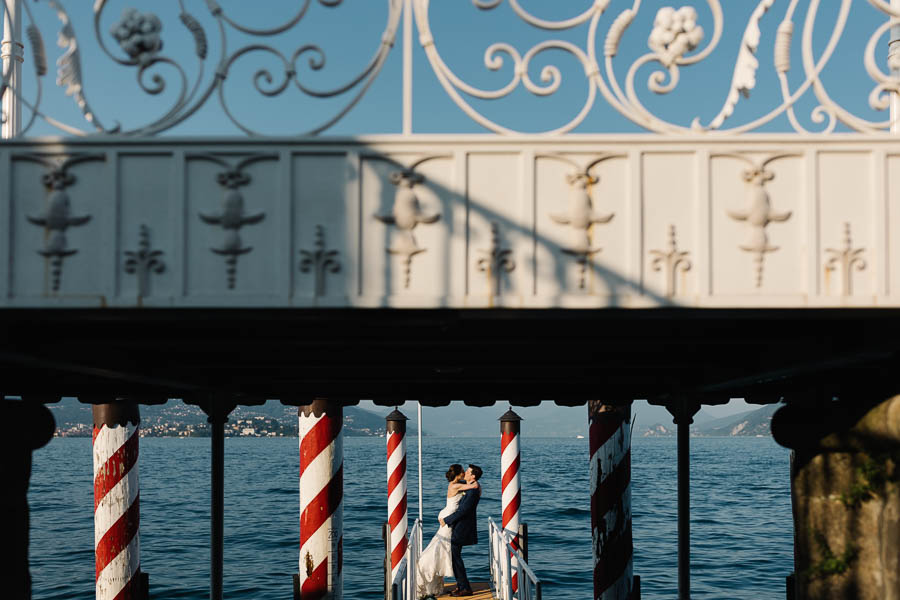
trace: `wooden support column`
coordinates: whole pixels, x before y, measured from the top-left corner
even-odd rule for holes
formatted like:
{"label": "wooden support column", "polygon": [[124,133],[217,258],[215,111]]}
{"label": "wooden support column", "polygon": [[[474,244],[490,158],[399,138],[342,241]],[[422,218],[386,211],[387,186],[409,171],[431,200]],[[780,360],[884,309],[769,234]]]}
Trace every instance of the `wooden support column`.
{"label": "wooden support column", "polygon": [[593,570],[593,596],[595,600],[631,600],[637,598],[636,592],[639,588],[638,580],[633,575],[633,551],[630,478],[631,474],[631,430],[630,403],[623,406],[608,404],[595,400],[588,403],[589,421],[591,506]]}
{"label": "wooden support column", "polygon": [[295,587],[296,592],[302,600],[342,600],[343,529],[342,525],[343,505],[343,462],[342,433],[343,410],[342,401],[316,398],[312,403],[299,409],[300,465],[300,546],[299,573]]}
{"label": "wooden support column", "polygon": [[900,600],[900,396],[879,402],[850,396],[834,402],[828,394],[817,399],[793,402],[779,409],[772,419],[772,434],[778,443],[794,450],[791,468],[791,488],[794,519],[795,572],[792,578],[793,596],[797,600]]}
{"label": "wooden support column", "polygon": [[139,455],[139,429],[140,417],[137,403],[126,398],[118,398],[113,402],[93,405],[93,451],[95,548],[96,576],[95,596],[97,600],[141,600],[148,597],[148,576],[141,571],[140,556],[140,493],[138,459]]}

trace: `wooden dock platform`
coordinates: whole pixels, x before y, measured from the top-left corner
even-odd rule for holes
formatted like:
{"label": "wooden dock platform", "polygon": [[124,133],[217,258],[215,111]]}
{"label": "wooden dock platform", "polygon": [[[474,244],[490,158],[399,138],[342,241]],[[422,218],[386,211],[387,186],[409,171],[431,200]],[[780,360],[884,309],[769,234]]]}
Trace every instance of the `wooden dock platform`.
{"label": "wooden dock platform", "polygon": [[[472,588],[474,595],[467,597],[473,600],[496,600],[494,596],[491,594],[490,585],[488,582],[471,582]],[[449,596],[449,592],[453,590],[457,585],[454,583],[446,583],[443,594],[437,598],[440,600],[453,600],[453,597]]]}

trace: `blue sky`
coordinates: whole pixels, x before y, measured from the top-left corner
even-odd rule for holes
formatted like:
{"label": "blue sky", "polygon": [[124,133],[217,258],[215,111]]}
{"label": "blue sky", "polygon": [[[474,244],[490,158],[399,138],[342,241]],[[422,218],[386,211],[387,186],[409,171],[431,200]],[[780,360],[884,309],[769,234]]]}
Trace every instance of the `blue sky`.
{"label": "blue sky", "polygon": [[[387,1],[345,0],[334,8],[313,0],[304,18],[287,32],[271,38],[256,38],[231,31],[228,35],[229,51],[251,43],[271,44],[287,56],[304,44],[317,44],[325,55],[325,67],[313,71],[302,57],[297,63],[299,78],[311,87],[325,89],[348,81],[365,66],[380,42],[387,15]],[[507,0],[492,10],[478,10],[470,0],[432,2],[430,21],[438,51],[451,69],[467,83],[487,89],[503,87],[513,75],[510,59],[496,72],[484,68],[484,50],[494,42],[508,42],[524,53],[537,43],[551,39],[567,40],[584,49],[588,34],[587,24],[565,31],[547,31],[530,26],[515,15]],[[100,51],[94,35],[90,3],[80,0],[59,0],[69,11],[79,40],[87,99],[108,128],[118,121],[127,129],[162,114],[176,97],[180,77],[172,66],[160,65],[147,74],[164,77],[167,89],[157,95],[147,95],[137,84],[135,68],[117,65]],[[717,114],[730,87],[731,75],[747,20],[759,3],[755,0],[724,0],[725,26],[719,47],[705,62],[681,69],[681,81],[672,93],[660,97],[646,89],[647,78],[656,67],[644,66],[636,76],[638,94],[652,112],[687,126],[695,116],[705,123]],[[233,65],[223,89],[228,106],[250,126],[271,135],[290,135],[309,129],[339,110],[347,96],[334,101],[310,98],[291,86],[273,99],[261,96],[252,86],[255,71],[267,67],[277,84],[285,72],[280,60],[270,53],[258,51],[246,54]],[[520,87],[501,100],[471,100],[474,108],[505,126],[524,131],[540,131],[562,125],[578,112],[586,97],[587,83],[582,66],[564,51],[548,50],[535,57],[529,73],[537,83],[543,66],[558,66],[563,80],[558,93],[539,98]],[[822,78],[833,97],[856,114],[868,118],[884,118],[867,105],[873,84],[863,66],[863,50],[871,34],[886,18],[864,0],[855,1],[848,27]],[[399,133],[401,121],[402,29],[383,69],[359,105],[327,134]],[[455,106],[439,84],[414,33],[414,131],[421,133],[477,133],[486,131]],[[162,20],[163,54],[182,66],[190,79],[196,77],[198,64],[190,35],[178,19],[178,2],[143,3],[109,0],[98,29],[115,55],[124,56],[109,31],[127,6],[156,12]],[[741,99],[730,125],[750,121],[780,103],[773,63],[774,35],[790,2],[777,0],[761,22],[758,82],[749,99]],[[648,52],[647,39],[658,9],[666,5],[695,7],[705,34],[701,49],[709,40],[714,28],[706,1],[645,0],[633,25],[625,32],[615,64],[620,80],[635,59]],[[44,106],[48,112],[73,125],[84,126],[75,102],[54,85],[56,60],[63,51],[54,44],[59,23],[47,0],[28,2],[41,30],[48,53],[49,72],[44,79]],[[274,0],[220,1],[232,19],[258,28],[286,22],[302,3]],[[215,96],[195,116],[170,132],[175,135],[237,135],[241,132],[227,120]],[[576,133],[641,131],[600,99]],[[201,88],[210,82],[221,51],[215,21],[201,0],[184,0],[187,9],[205,27],[210,51]],[[591,5],[592,0],[520,0],[522,7],[547,20],[575,16]],[[840,2],[828,0],[819,8],[813,38],[813,48],[820,53],[834,26]],[[790,80],[795,87],[802,79],[800,36],[809,2],[801,2],[796,16]],[[600,22],[597,43],[601,50],[607,31],[617,15],[632,5],[632,0],[612,0]],[[816,130],[809,114],[818,103],[810,92],[796,107],[803,126]],[[886,62],[887,36],[881,37],[876,55],[882,67]],[[788,130],[784,116],[762,131]],[[56,134],[48,125],[34,128],[34,135]],[[33,74],[29,74],[25,96],[34,97]]]}

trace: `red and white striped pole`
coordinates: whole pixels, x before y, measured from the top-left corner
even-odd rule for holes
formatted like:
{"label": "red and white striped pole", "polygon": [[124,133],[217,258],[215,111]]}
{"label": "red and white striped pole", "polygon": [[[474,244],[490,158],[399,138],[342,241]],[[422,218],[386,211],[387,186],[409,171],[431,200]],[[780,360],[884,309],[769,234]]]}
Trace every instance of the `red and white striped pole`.
{"label": "red and white striped pole", "polygon": [[630,406],[613,406],[597,401],[588,401],[589,418],[591,510],[594,571],[593,576],[594,600],[630,600],[634,591],[630,473],[631,469],[631,441]]}
{"label": "red and white striped pole", "polygon": [[408,495],[407,470],[406,417],[396,409],[386,417],[387,447],[388,520],[390,528],[390,552],[391,580],[393,581],[408,545],[407,533],[408,525],[408,516],[407,499]]}
{"label": "red and white striped pole", "polygon": [[142,577],[140,566],[139,525],[140,520],[138,463],[139,447],[139,410],[136,403],[126,400],[119,400],[112,403],[94,405],[93,410],[93,463],[96,583],[95,591],[97,600],[136,600],[146,597],[146,577]]}
{"label": "red and white striped pole", "polygon": [[[521,488],[519,473],[520,467],[520,429],[521,417],[510,409],[500,417],[501,443],[502,529],[512,535],[512,547],[520,551],[519,541]],[[514,555],[511,560],[512,580],[512,592],[518,592],[517,561]]]}
{"label": "red and white striped pole", "polygon": [[342,402],[318,398],[310,404],[299,409],[300,464],[300,536],[299,589],[301,600],[342,600],[342,551],[343,532],[342,523],[343,471],[342,424]]}

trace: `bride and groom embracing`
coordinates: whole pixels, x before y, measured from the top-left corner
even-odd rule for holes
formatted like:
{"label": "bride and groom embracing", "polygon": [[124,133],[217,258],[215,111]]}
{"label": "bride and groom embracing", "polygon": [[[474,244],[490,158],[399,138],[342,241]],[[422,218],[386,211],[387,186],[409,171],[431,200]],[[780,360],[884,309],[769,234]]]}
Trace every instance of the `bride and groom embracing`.
{"label": "bride and groom embracing", "polygon": [[450,596],[469,596],[473,594],[461,556],[462,546],[477,544],[476,508],[481,496],[481,487],[478,481],[482,475],[482,468],[471,464],[465,472],[460,464],[452,464],[446,474],[448,482],[446,506],[438,514],[440,528],[422,553],[418,563],[417,598],[437,597],[443,593],[444,577],[453,575],[457,584],[456,589],[450,592]]}

